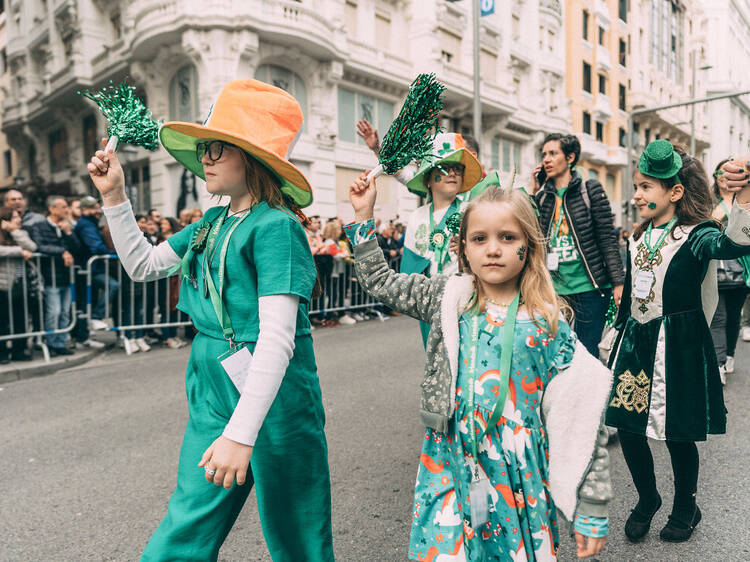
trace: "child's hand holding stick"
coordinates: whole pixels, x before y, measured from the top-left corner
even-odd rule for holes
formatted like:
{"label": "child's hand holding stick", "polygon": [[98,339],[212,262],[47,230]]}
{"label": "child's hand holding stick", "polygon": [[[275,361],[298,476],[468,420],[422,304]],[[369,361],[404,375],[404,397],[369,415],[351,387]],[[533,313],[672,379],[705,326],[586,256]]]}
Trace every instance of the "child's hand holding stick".
{"label": "child's hand holding stick", "polygon": [[363,173],[350,185],[349,192],[350,200],[355,213],[354,222],[363,222],[374,217],[374,209],[376,198],[376,190],[375,179],[373,178],[368,181],[368,173]]}

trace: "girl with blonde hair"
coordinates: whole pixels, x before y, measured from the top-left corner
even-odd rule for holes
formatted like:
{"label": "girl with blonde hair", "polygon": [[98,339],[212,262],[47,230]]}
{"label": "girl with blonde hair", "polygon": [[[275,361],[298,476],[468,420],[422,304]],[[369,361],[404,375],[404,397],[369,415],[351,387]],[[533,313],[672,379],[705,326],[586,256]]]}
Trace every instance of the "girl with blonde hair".
{"label": "girl with blonde hair", "polygon": [[390,270],[375,240],[373,214],[377,188],[363,175],[349,187],[356,222],[345,227],[354,249],[356,271],[362,287],[383,304],[430,324],[420,412],[426,430],[417,478],[409,554],[410,559],[493,560],[556,560],[558,541],[557,509],[574,523],[579,557],[590,556],[602,551],[608,534],[607,503],[611,496],[605,435],[599,426],[611,380],[609,372],[581,345],[560,313],[560,305],[545,265],[545,244],[532,206],[525,193],[492,186],[467,206],[461,221],[458,254],[461,272],[431,276],[398,274]]}

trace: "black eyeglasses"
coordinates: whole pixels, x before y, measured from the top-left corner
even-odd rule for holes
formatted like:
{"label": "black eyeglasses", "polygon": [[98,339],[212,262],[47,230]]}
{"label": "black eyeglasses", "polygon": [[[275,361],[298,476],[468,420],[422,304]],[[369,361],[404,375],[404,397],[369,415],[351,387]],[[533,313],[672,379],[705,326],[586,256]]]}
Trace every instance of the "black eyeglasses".
{"label": "black eyeglasses", "polygon": [[443,162],[435,167],[433,171],[434,176],[437,180],[444,175],[446,176],[452,172],[459,176],[464,176],[465,167],[463,164],[456,162]]}
{"label": "black eyeglasses", "polygon": [[225,142],[216,140],[211,141],[204,141],[196,143],[196,156],[198,161],[202,161],[203,158],[207,153],[210,161],[215,162],[219,160],[223,153],[225,147],[230,144]]}

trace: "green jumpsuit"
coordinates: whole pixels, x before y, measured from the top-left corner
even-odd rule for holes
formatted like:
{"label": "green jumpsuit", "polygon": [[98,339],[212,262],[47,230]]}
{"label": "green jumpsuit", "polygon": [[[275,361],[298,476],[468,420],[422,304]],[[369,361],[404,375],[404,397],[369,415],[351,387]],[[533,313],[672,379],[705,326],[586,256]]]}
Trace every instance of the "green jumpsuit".
{"label": "green jumpsuit", "polygon": [[190,251],[198,288],[188,279],[181,280],[179,308],[190,316],[197,329],[185,378],[189,415],[181,450],[176,488],[169,502],[168,512],[150,540],[142,556],[143,561],[188,560],[217,560],[219,549],[242,508],[253,484],[256,488],[259,516],[270,555],[275,562],[333,561],[331,522],[330,482],[322,401],[307,311],[316,276],[316,270],[302,226],[292,213],[259,202],[231,235],[226,260],[224,299],[234,329],[236,342],[245,342],[252,353],[259,334],[258,297],[289,294],[299,296],[294,352],[277,395],[265,419],[254,444],[246,484],[227,490],[206,481],[203,468],[197,467],[203,453],[225,429],[240,395],[217,359],[229,349],[210,299],[206,297],[203,277],[208,257],[213,280],[217,282],[220,245],[236,218],[227,218],[219,231],[215,254],[190,250],[196,231],[206,222],[211,223],[224,212],[224,206],[210,209],[201,222],[190,225],[167,241],[179,257]]}

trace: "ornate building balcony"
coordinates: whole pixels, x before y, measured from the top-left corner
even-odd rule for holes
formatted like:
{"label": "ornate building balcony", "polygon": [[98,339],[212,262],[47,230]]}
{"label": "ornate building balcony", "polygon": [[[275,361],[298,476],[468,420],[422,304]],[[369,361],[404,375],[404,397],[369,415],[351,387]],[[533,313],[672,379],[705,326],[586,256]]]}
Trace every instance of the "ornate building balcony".
{"label": "ornate building balcony", "polygon": [[153,56],[166,36],[174,35],[189,26],[195,28],[236,27],[253,27],[261,38],[271,41],[282,41],[286,45],[293,45],[315,57],[341,59],[345,57],[346,49],[344,29],[330,18],[301,3],[285,0],[246,0],[242,2],[232,2],[228,0],[135,0],[128,8],[128,15],[133,27],[131,49],[135,58],[142,59]]}

